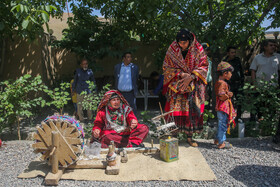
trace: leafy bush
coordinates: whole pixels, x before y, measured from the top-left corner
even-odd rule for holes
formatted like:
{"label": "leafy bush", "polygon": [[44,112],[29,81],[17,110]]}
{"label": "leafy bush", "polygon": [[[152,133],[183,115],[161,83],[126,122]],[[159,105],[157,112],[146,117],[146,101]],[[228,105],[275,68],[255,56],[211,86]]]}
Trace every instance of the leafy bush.
{"label": "leafy bush", "polygon": [[[204,108],[203,119],[203,124],[205,125],[208,121],[209,119],[213,119],[215,117],[213,113],[211,112],[209,111],[211,110],[205,109]],[[208,101],[205,101],[205,106],[210,104],[209,103]]]}
{"label": "leafy bush", "polygon": [[[90,93],[88,93],[85,91],[84,91],[80,94],[84,96],[84,100],[82,102],[82,106],[84,110],[89,110],[96,111],[101,100],[106,92],[110,90],[110,84],[106,84],[98,94],[96,90],[96,85],[91,81],[87,81],[87,82],[89,86]],[[94,124],[89,123],[84,126],[84,130],[86,137],[86,138],[90,138],[91,134],[92,128]]]}
{"label": "leafy bush", "polygon": [[106,84],[98,94],[96,90],[96,84],[95,86],[94,82],[88,81],[87,82],[89,85],[90,94],[85,91],[84,91],[80,94],[84,96],[84,99],[82,103],[82,106],[84,110],[89,110],[96,111],[99,104],[105,93],[111,89],[108,87],[112,86],[110,84]]}
{"label": "leafy bush", "polygon": [[61,82],[60,87],[55,88],[54,90],[44,89],[45,92],[50,96],[51,100],[51,101],[46,103],[47,107],[48,106],[54,105],[59,111],[61,115],[63,112],[63,107],[68,104],[68,101],[71,100],[70,96],[69,91],[66,90],[70,87],[70,83],[62,83]]}
{"label": "leafy bush", "polygon": [[261,115],[258,120],[246,124],[246,132],[250,133],[249,136],[264,136],[275,135],[278,123],[280,111],[280,101],[279,94],[280,96],[280,91],[276,83],[276,80],[272,80],[271,84],[270,82],[260,81],[258,85],[251,85],[248,83],[244,84],[243,90],[244,94],[238,96],[240,97],[239,102],[242,106],[242,111],[247,111],[254,115],[258,113]]}
{"label": "leafy bush", "polygon": [[4,128],[9,127],[11,130],[17,123],[18,136],[19,140],[21,139],[20,132],[20,121],[25,118],[33,115],[32,108],[39,106],[45,106],[45,100],[41,97],[34,96],[35,93],[46,89],[48,88],[44,85],[42,83],[41,77],[39,76],[32,78],[30,74],[25,74],[27,75],[22,76],[18,79],[14,81],[10,81],[6,80],[6,81],[0,83],[3,89],[0,93],[0,133]]}

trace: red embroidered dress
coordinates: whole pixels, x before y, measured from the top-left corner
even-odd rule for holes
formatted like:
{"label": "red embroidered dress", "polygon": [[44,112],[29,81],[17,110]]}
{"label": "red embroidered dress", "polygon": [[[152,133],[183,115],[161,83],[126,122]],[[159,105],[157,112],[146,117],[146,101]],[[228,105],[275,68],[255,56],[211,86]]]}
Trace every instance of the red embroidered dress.
{"label": "red embroidered dress", "polygon": [[[228,124],[232,123],[232,121],[235,125],[234,121],[234,117],[236,116],[236,113],[233,107],[231,100],[228,96],[229,91],[229,87],[227,83],[223,80],[218,80],[215,84],[216,103],[216,111],[220,111],[224,112],[229,115],[229,120]],[[225,96],[224,99],[220,96]]]}
{"label": "red embroidered dress", "polygon": [[[135,129],[129,130],[129,128],[131,125],[131,120],[133,119],[137,120],[131,108],[120,92],[115,90],[110,91],[106,92],[98,107],[97,114],[92,131],[92,132],[96,129],[100,129],[100,135],[99,140],[101,143],[101,148],[107,148],[111,141],[114,141],[116,147],[132,147],[132,143],[137,145],[141,144],[147,135],[149,131],[149,129],[146,125],[138,123],[137,127]],[[118,94],[122,103],[119,109],[114,109],[109,106],[109,100],[113,94]]]}
{"label": "red embroidered dress", "polygon": [[[175,122],[179,129],[189,135],[195,132],[200,132],[203,128],[203,117],[205,97],[205,87],[207,83],[206,78],[207,77],[208,65],[207,57],[201,45],[197,41],[194,35],[194,39],[190,46],[187,54],[185,58],[183,57],[181,49],[176,41],[171,44],[166,54],[163,66],[164,77],[164,81],[163,94],[167,95],[167,100],[165,108],[166,112],[174,110],[173,114]],[[197,78],[192,81],[186,90],[179,90],[180,78],[180,73],[188,73],[193,75]]]}

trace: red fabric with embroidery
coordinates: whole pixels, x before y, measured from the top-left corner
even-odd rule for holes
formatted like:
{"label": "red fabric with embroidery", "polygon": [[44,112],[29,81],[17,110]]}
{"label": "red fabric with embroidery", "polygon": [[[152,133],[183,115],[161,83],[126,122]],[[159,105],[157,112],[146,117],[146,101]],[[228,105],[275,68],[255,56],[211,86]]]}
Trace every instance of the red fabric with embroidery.
{"label": "red fabric with embroidery", "polygon": [[[111,90],[111,91],[106,92],[100,103],[98,108],[98,112],[94,122],[94,127],[93,125],[92,134],[95,129],[99,129],[100,131],[100,135],[99,140],[101,143],[101,147],[103,148],[107,148],[110,143],[110,141],[114,141],[117,148],[118,147],[132,147],[132,143],[136,144],[137,145],[141,144],[146,137],[149,131],[149,129],[146,125],[138,123],[136,128],[134,129],[127,128],[125,131],[118,133],[113,129],[111,127],[106,117],[106,106],[108,111],[114,111],[113,107],[108,106],[109,104],[110,99],[113,94],[118,94],[123,104],[121,106],[123,110],[128,106],[129,106],[127,102],[120,92],[119,92],[115,90]],[[125,120],[128,128],[129,127],[131,126],[131,120],[134,119],[138,121],[130,107],[129,112],[121,114],[121,121],[117,121],[123,124],[125,118]],[[113,122],[118,117],[118,115],[110,114],[110,117]],[[120,109],[116,109],[114,110],[118,110]]]}

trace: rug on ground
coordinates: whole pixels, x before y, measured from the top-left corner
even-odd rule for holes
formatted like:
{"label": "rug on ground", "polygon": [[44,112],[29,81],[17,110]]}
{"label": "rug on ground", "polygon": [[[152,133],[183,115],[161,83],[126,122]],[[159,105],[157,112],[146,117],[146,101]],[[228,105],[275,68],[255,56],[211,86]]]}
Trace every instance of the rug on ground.
{"label": "rug on ground", "polygon": [[[174,180],[181,180],[204,181],[211,181],[216,180],[216,177],[203,156],[200,152],[198,148],[189,147],[184,144],[179,146],[179,160],[172,162],[165,162],[160,159],[159,153],[153,154],[138,153],[134,153],[128,154],[128,163],[121,163],[119,175],[106,175],[104,169],[83,169],[65,170],[64,174],[62,175],[61,179],[80,180],[105,181],[140,181],[159,180],[163,181]],[[33,178],[39,176],[46,176],[49,171],[51,171],[51,166],[49,166],[44,162],[38,160],[34,160],[29,164],[28,168],[24,170],[24,172],[19,175],[18,178]],[[159,144],[154,146],[159,147]]]}

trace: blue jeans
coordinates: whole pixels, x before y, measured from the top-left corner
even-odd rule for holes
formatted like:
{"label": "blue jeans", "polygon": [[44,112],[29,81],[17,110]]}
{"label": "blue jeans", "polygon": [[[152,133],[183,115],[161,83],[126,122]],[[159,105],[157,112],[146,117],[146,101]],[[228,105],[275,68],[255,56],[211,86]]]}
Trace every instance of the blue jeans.
{"label": "blue jeans", "polygon": [[227,113],[221,111],[217,111],[218,122],[218,126],[217,139],[219,142],[219,144],[222,144],[226,139],[227,126],[228,120],[228,114],[225,114]]}

